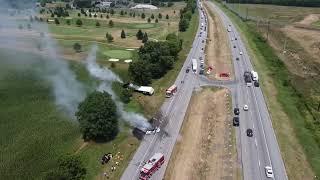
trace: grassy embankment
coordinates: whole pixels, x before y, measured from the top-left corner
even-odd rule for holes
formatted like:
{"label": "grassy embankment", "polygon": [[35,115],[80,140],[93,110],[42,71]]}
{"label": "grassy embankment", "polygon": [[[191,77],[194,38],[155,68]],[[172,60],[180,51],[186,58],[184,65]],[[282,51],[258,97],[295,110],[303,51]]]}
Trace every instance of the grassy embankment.
{"label": "grassy embankment", "polygon": [[[256,30],[254,26],[244,22],[237,16],[220,4],[219,5],[228,15],[235,22],[237,27],[241,32],[253,58],[252,59],[253,64],[260,74],[262,85],[261,85],[267,101],[268,107],[272,117],[272,121],[284,161],[289,179],[294,179],[313,178],[313,174],[309,167],[310,165],[317,176],[320,176],[320,149],[314,138],[315,135],[313,129],[313,120],[306,108],[305,103],[306,100],[299,94],[292,84],[291,79],[293,78],[285,65],[277,56],[275,52],[267,43],[264,39]],[[306,157],[310,164],[306,163]]]}

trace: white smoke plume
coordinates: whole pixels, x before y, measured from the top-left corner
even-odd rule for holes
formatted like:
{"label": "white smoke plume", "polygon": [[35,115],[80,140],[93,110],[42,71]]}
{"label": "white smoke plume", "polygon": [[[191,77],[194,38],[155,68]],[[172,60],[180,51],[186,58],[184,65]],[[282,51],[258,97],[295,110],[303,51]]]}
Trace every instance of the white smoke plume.
{"label": "white smoke plume", "polygon": [[[25,25],[23,29],[18,29],[18,26],[26,22],[20,19],[28,19],[30,15],[34,15],[36,10],[32,9],[16,10],[9,5],[13,4],[17,7],[31,7],[35,5],[33,1],[26,1],[26,0],[19,4],[19,1],[15,0],[15,1],[0,0],[0,23],[1,27],[0,29],[1,33],[0,42],[2,48],[15,49],[40,55],[42,56],[42,58],[32,59],[17,55],[12,57],[13,65],[18,67],[22,70],[29,68],[33,70],[37,74],[39,78],[42,78],[49,83],[57,106],[69,116],[74,119],[75,115],[75,112],[79,103],[83,100],[86,94],[83,84],[76,80],[76,75],[69,68],[69,64],[60,58],[58,49],[55,41],[50,37],[47,23],[31,22],[27,22],[31,25],[31,29],[27,29]],[[41,53],[37,47],[39,43],[41,44]],[[33,63],[38,65],[36,67],[32,67]],[[40,32],[44,35],[40,37]]]}
{"label": "white smoke plume", "polygon": [[122,82],[120,78],[117,76],[110,70],[109,69],[100,67],[96,62],[96,54],[98,47],[94,44],[89,54],[86,61],[87,63],[87,68],[89,72],[92,76],[102,80],[102,83],[98,86],[97,90],[100,91],[105,91],[109,93],[112,97],[112,98],[115,102],[117,107],[118,114],[133,127],[138,127],[146,129],[151,127],[146,118],[145,119],[142,115],[132,112],[126,112],[124,109],[124,104],[118,100],[117,96],[116,95],[112,89],[112,83],[115,81]]}

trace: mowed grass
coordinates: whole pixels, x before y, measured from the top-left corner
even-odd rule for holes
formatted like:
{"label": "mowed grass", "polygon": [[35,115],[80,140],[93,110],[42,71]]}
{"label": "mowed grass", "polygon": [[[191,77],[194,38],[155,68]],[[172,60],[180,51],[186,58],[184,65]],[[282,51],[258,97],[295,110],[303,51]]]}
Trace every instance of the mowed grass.
{"label": "mowed grass", "polygon": [[111,58],[124,59],[128,59],[132,57],[132,53],[130,51],[124,50],[106,50],[108,51],[104,51],[103,54],[108,57]]}
{"label": "mowed grass", "polygon": [[312,23],[312,25],[317,27],[320,28],[320,21],[315,21],[317,22]]}
{"label": "mowed grass", "polygon": [[314,173],[318,176],[320,176],[320,150],[313,138],[313,134],[308,128],[307,123],[313,120],[306,110],[302,102],[304,101],[297,93],[295,89],[287,81],[292,77],[284,65],[276,55],[274,51],[271,47],[261,40],[261,36],[255,31],[255,27],[247,24],[243,22],[236,16],[224,7],[220,6],[231,18],[241,32],[247,46],[251,55],[253,64],[259,73],[261,84],[268,106],[272,119],[273,127],[276,133],[282,156],[284,160],[289,179],[314,179]]}
{"label": "mowed grass", "polygon": [[229,3],[228,6],[241,14],[242,17],[246,17],[247,14],[249,18],[250,17],[255,17],[255,18],[267,20],[281,24],[287,24],[299,21],[303,19],[306,15],[313,14],[318,14],[319,12],[319,8],[307,7],[282,6],[274,5],[251,4],[233,4]]}

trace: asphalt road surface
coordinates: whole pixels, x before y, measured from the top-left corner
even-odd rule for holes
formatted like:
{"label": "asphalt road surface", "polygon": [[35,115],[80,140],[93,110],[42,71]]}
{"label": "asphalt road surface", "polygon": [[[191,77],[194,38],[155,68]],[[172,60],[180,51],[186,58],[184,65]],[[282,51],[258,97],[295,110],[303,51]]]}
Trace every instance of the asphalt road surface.
{"label": "asphalt road surface", "polygon": [[[175,82],[178,87],[178,92],[172,97],[166,100],[161,108],[162,117],[159,122],[161,131],[159,133],[151,135],[146,135],[140,145],[122,176],[121,180],[135,180],[139,178],[140,169],[147,160],[157,152],[163,153],[165,158],[165,162],[158,171],[155,172],[150,179],[155,180],[162,180],[182,124],[193,91],[198,89],[203,86],[216,86],[225,87],[231,90],[233,105],[241,108],[240,117],[240,127],[236,129],[237,139],[237,147],[243,172],[243,179],[250,180],[267,179],[265,172],[265,166],[272,166],[274,173],[274,179],[281,180],[288,180],[285,169],[269,115],[261,89],[256,87],[247,87],[244,81],[243,75],[244,71],[249,71],[253,70],[249,57],[238,33],[227,16],[216,6],[210,2],[209,7],[217,11],[223,22],[226,29],[230,25],[231,30],[228,34],[232,51],[233,62],[235,70],[235,81],[213,81],[206,78],[205,76],[199,75],[199,57],[204,57],[204,53],[202,49],[205,47],[207,33],[203,30],[206,25],[206,16],[202,17],[200,7],[199,10],[199,16],[200,20],[198,30],[191,49],[185,62]],[[197,59],[198,65],[197,73],[192,72],[186,73],[187,66],[191,68],[191,64],[192,59]],[[247,137],[246,131],[250,127],[253,131],[253,137]],[[242,110],[244,104],[249,105],[249,111]],[[237,56],[240,60],[235,60]],[[234,40],[236,36],[238,40]],[[235,44],[236,48],[232,48]],[[242,56],[239,52],[243,52]],[[200,29],[203,24],[202,30]]]}
{"label": "asphalt road surface", "polygon": [[[202,25],[206,26],[206,17],[202,17],[200,9],[199,14],[200,19],[197,34],[194,40],[192,47],[184,64],[175,82],[178,88],[178,92],[172,97],[165,101],[161,108],[163,118],[160,119],[160,133],[152,135],[146,135],[137,150],[121,178],[123,180],[135,180],[139,178],[140,169],[147,160],[157,152],[163,153],[165,158],[165,162],[157,172],[152,175],[151,179],[157,179],[161,180],[163,177],[177,138],[190,100],[193,92],[195,89],[200,87],[199,75],[199,57],[204,57],[204,51],[207,35],[205,31],[200,29]],[[192,59],[197,59],[198,67],[197,71],[193,73],[191,66]],[[186,72],[187,66],[191,68],[188,74]]]}
{"label": "asphalt road surface", "polygon": [[[248,180],[267,179],[265,170],[265,166],[272,166],[274,174],[274,179],[280,180],[284,180],[288,179],[277,141],[263,94],[260,88],[252,86],[248,88],[244,80],[244,71],[249,71],[254,70],[244,44],[237,30],[227,16],[212,2],[208,2],[210,7],[211,8],[218,13],[225,27],[226,31],[229,26],[232,32],[228,32],[232,54],[236,80],[235,79],[236,84],[230,88],[232,93],[233,105],[240,108],[240,126],[237,130],[237,141],[238,151],[241,158],[243,173],[243,179]],[[253,137],[248,137],[245,131],[249,128],[253,130]],[[249,109],[248,111],[243,111],[244,104],[248,105]],[[240,60],[235,60],[237,56]],[[243,55],[239,55],[241,51]]]}

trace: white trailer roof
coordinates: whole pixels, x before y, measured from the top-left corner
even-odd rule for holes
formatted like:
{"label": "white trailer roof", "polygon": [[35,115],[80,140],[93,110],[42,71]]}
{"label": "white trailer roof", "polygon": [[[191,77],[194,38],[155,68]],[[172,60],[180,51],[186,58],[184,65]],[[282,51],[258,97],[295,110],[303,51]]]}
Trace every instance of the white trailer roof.
{"label": "white trailer roof", "polygon": [[153,93],[154,91],[155,90],[151,87],[147,86],[140,86],[137,90],[137,91],[146,92]]}

